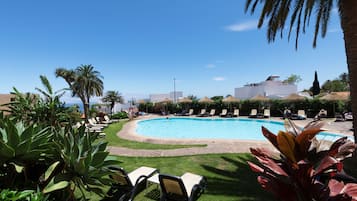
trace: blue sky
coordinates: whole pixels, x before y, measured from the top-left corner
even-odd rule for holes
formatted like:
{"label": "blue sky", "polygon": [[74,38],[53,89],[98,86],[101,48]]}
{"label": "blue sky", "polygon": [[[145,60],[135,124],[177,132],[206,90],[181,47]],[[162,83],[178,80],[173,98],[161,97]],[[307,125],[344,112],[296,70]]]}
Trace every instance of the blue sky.
{"label": "blue sky", "polygon": [[288,42],[286,37],[269,44],[266,39],[266,29],[256,29],[258,11],[256,15],[244,14],[244,0],[153,0],[149,1],[141,0],[72,1],[66,0],[60,1],[34,0],[32,1],[0,1],[0,93],[9,93],[15,85],[20,91],[33,92],[36,87],[41,87],[39,75],[47,75],[55,90],[67,87],[66,83],[60,78],[55,78],[54,72],[57,67],[72,69],[82,64],[92,64],[104,77],[104,90],[117,90],[127,98],[144,98],[153,93],[165,93],[173,91],[173,78],[176,78],[176,90],[183,91],[185,96],[193,94],[199,97],[208,96],[234,94],[234,89],[248,83],[264,81],[271,74],[280,75],[283,80],[292,74],[300,75],[302,80],[298,85],[299,91],[312,85],[315,70],[317,70],[320,84],[329,79],[334,79],[347,70],[343,37],[337,12],[333,10],[326,39],[319,38],[317,48],[312,48],[313,31],[309,31],[300,37],[299,49],[295,52],[294,41]]}

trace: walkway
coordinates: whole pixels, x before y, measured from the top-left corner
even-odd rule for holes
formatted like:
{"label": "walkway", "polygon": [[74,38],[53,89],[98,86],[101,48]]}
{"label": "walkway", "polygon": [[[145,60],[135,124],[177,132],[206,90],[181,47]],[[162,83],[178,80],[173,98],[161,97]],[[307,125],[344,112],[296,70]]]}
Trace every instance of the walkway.
{"label": "walkway", "polygon": [[[179,139],[170,140],[164,139],[143,137],[135,133],[136,121],[143,119],[154,118],[158,116],[145,116],[129,122],[125,124],[122,130],[117,135],[125,139],[136,141],[158,144],[207,144],[207,147],[198,147],[174,149],[154,150],[133,149],[121,147],[109,147],[110,153],[114,155],[129,156],[155,157],[170,156],[180,156],[204,154],[215,153],[247,153],[251,147],[263,147],[271,150],[276,151],[274,147],[269,142],[265,141],[241,140],[223,140],[201,139],[200,140],[194,139],[185,140]],[[335,122],[331,119],[325,119],[325,124],[324,128],[330,132],[348,135],[353,135],[352,131],[348,130],[352,127],[352,122]],[[312,119],[296,121],[293,121],[300,126],[306,125]],[[279,118],[271,118],[274,120],[281,121]]]}

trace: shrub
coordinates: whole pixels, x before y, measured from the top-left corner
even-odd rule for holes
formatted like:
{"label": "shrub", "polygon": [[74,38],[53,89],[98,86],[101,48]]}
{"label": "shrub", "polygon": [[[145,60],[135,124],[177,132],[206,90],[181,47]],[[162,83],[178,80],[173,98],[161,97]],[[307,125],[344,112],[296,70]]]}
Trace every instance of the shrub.
{"label": "shrub", "polygon": [[33,190],[15,191],[7,189],[3,189],[0,193],[0,200],[22,201],[44,201],[48,200],[48,196],[43,195],[41,192],[37,192]]}
{"label": "shrub", "polygon": [[89,193],[93,193],[104,198],[105,194],[104,186],[109,186],[112,181],[108,176],[113,173],[109,167],[118,164],[118,161],[106,159],[109,153],[106,149],[108,144],[102,140],[98,140],[98,134],[85,132],[85,127],[82,126],[79,130],[71,129],[63,129],[56,133],[55,146],[61,158],[50,166],[44,175],[45,187],[43,190],[44,193],[52,193],[51,197],[53,197],[57,200],[75,200],[79,199],[87,200],[86,196]]}
{"label": "shrub", "polygon": [[14,187],[20,188],[27,187],[36,188],[40,176],[46,168],[47,164],[51,163],[54,152],[52,140],[53,135],[49,128],[44,129],[35,124],[28,126],[21,122],[17,122],[6,117],[0,113],[0,188],[8,188],[12,189]]}
{"label": "shrub", "polygon": [[118,112],[120,113],[113,114],[111,118],[116,119],[123,119],[128,118],[128,114],[125,112]]}
{"label": "shrub", "polygon": [[315,138],[316,134],[322,130],[322,122],[316,121],[312,122],[302,129],[298,127],[290,121],[286,121],[286,132],[281,131],[276,135],[272,133],[264,127],[262,128],[263,134],[274,146],[280,153],[280,157],[276,157],[267,150],[258,148],[251,148],[251,152],[257,159],[260,165],[248,162],[251,169],[259,174],[258,181],[264,189],[273,193],[279,200],[290,201],[304,201],[319,200],[323,201],[352,200],[357,200],[357,184],[348,182],[356,182],[355,179],[345,174],[343,170],[343,160],[351,155],[355,149],[356,145],[345,137],[341,138],[333,143],[327,150],[323,148],[324,141],[319,141]]}

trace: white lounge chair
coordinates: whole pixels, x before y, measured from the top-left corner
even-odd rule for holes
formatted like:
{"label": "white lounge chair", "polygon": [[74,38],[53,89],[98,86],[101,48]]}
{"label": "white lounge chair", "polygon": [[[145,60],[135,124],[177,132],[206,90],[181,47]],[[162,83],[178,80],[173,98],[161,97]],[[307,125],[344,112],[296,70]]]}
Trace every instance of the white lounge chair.
{"label": "white lounge chair", "polygon": [[201,112],[196,116],[201,117],[202,117],[206,115],[206,109],[201,109]]}
{"label": "white lounge chair", "polygon": [[180,201],[190,201],[195,200],[204,192],[206,185],[206,180],[203,176],[191,173],[186,173],[180,177],[169,175],[163,174],[159,174],[159,180],[161,188],[162,193],[161,194],[161,200]]}
{"label": "white lounge chair", "polygon": [[227,115],[227,109],[222,109],[222,112],[220,113],[220,117],[226,117]]}
{"label": "white lounge chair", "polygon": [[100,122],[95,119],[97,118],[92,117],[94,118],[89,119],[91,120],[93,125],[95,126],[102,127],[107,127],[108,125],[109,124],[101,123]]}
{"label": "white lounge chair", "polygon": [[193,109],[189,109],[188,116],[194,115],[193,114],[194,110]]}
{"label": "white lounge chair", "polygon": [[109,116],[105,115],[104,118],[105,121],[108,122],[112,123],[120,121],[117,119],[110,119]]}
{"label": "white lounge chair", "polygon": [[327,111],[325,109],[321,109],[318,115],[320,116],[318,117],[327,117]]}
{"label": "white lounge chair", "polygon": [[306,119],[306,115],[305,110],[298,110],[297,114],[300,119]]}
{"label": "white lounge chair", "polygon": [[264,118],[270,118],[270,109],[264,109],[264,113],[263,114]]}
{"label": "white lounge chair", "polygon": [[[158,170],[154,168],[143,166],[142,166],[129,173],[128,173],[123,169],[119,167],[113,167],[109,168],[114,172],[109,176],[114,180],[114,182],[108,192],[108,196],[112,196],[113,200],[133,200],[134,196],[146,187],[146,183],[147,179],[153,175],[158,172]],[[119,195],[119,198],[114,196],[118,196],[116,193],[118,190],[124,192]]]}
{"label": "white lounge chair", "polygon": [[238,117],[239,115],[239,109],[234,109],[233,116],[234,117]]}
{"label": "white lounge chair", "polygon": [[251,109],[251,111],[249,115],[249,118],[256,118],[257,116],[257,109]]}
{"label": "white lounge chair", "polygon": [[215,109],[211,109],[209,115],[210,116],[214,116],[215,114]]}

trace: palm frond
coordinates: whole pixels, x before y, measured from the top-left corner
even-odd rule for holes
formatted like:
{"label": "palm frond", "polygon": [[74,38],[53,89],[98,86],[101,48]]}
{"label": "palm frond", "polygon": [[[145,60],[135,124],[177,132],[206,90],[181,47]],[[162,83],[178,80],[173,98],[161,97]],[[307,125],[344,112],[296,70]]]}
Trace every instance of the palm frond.
{"label": "palm frond", "polygon": [[[246,0],[245,11],[246,13],[249,9],[251,13],[254,13],[256,8],[259,3],[262,4],[262,9],[259,18],[258,24],[258,28],[261,28],[263,25],[265,20],[268,20],[267,29],[267,36],[268,42],[272,42],[275,40],[277,33],[281,32],[280,33],[280,37],[282,38],[285,30],[285,24],[290,16],[290,19],[288,33],[288,40],[290,41],[291,34],[293,29],[296,28],[295,35],[295,48],[298,49],[298,43],[301,31],[304,34],[307,26],[309,26],[310,19],[313,12],[316,8],[313,47],[316,47],[317,36],[321,30],[321,37],[325,37],[327,32],[328,22],[330,18],[330,13],[333,6],[334,0],[253,0]],[[288,14],[291,12],[291,15]]]}

